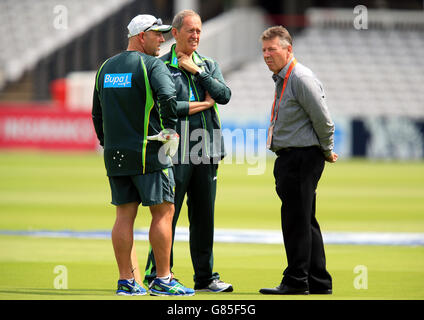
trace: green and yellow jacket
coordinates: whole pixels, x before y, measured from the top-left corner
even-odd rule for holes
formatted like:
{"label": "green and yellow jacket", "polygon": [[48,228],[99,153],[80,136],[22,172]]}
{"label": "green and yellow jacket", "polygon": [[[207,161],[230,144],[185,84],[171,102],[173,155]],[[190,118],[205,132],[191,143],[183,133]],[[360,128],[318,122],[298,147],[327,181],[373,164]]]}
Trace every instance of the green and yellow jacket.
{"label": "green and yellow jacket", "polygon": [[176,92],[171,75],[163,62],[156,58],[136,51],[125,51],[106,60],[97,72],[93,100],[92,117],[95,130],[100,143],[104,148],[104,158],[107,176],[135,175],[147,173],[170,167],[172,163],[170,157],[159,158],[159,152],[162,142],[156,141],[148,141],[147,136],[158,134],[164,128],[176,129],[177,118],[176,109]]}
{"label": "green and yellow jacket", "polygon": [[[221,128],[221,123],[217,104],[227,104],[231,96],[231,90],[225,83],[222,73],[217,63],[210,58],[201,55],[195,51],[193,54],[193,60],[203,71],[200,75],[196,76],[187,71],[178,67],[178,61],[174,44],[169,52],[160,58],[167,66],[171,74],[174,81],[177,94],[177,107],[176,107],[178,118],[177,131],[180,137],[179,151],[174,159],[174,163],[189,163],[190,159],[190,154],[201,157],[203,160],[216,161],[222,159],[225,155],[224,143]],[[205,97],[206,90],[216,102],[214,107],[189,116],[189,102],[194,101],[203,101]]]}

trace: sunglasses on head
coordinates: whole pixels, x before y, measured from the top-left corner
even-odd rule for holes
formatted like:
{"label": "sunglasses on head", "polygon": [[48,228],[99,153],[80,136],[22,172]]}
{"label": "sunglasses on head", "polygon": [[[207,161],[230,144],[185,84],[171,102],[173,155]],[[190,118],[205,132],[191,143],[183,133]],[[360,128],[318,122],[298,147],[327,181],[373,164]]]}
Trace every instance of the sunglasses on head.
{"label": "sunglasses on head", "polygon": [[158,18],[152,25],[143,30],[143,32],[145,32],[152,28],[152,27],[156,26],[160,26],[162,25],[162,21],[161,18]]}

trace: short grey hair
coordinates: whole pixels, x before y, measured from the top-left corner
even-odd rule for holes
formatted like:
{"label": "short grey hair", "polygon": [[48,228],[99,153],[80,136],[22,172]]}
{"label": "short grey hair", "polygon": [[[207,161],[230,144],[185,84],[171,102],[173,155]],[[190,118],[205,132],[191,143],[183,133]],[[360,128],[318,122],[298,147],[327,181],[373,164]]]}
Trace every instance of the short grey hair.
{"label": "short grey hair", "polygon": [[198,16],[201,21],[201,18],[199,14],[192,10],[188,9],[180,11],[176,14],[172,22],[172,27],[178,30],[180,30],[183,24],[184,18],[188,16]]}
{"label": "short grey hair", "polygon": [[280,41],[280,45],[285,49],[288,45],[292,45],[292,38],[290,34],[287,29],[282,26],[274,26],[269,28],[263,32],[260,38],[261,41],[267,40],[271,40],[277,37],[278,37]]}

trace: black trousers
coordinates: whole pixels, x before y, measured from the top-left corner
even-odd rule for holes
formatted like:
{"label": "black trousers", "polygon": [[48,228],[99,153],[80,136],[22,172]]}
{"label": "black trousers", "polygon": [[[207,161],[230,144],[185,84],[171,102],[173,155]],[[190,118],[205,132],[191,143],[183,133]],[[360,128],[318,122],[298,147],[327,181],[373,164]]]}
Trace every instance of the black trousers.
{"label": "black trousers", "polygon": [[[174,166],[174,174],[176,186],[175,191],[175,211],[172,226],[172,235],[174,243],[175,230],[185,196],[187,195],[187,201],[189,224],[189,239],[190,251],[194,272],[194,278],[195,288],[202,288],[206,286],[214,279],[219,279],[219,274],[213,271],[213,253],[214,231],[214,210],[216,194],[217,180],[217,164],[193,164],[178,164]],[[145,274],[145,280],[150,281],[156,277],[156,267],[153,252],[150,248]],[[173,251],[171,248],[171,269],[173,265]]]}
{"label": "black trousers", "polygon": [[274,173],[277,193],[282,202],[281,213],[282,230],[288,265],[283,274],[282,283],[295,288],[309,288],[310,291],[332,289],[332,279],[326,268],[326,261],[323,241],[319,225],[316,216],[316,189],[325,165],[325,159],[320,149],[316,147],[308,147],[304,148],[290,148],[277,151],[278,157],[275,162]]}

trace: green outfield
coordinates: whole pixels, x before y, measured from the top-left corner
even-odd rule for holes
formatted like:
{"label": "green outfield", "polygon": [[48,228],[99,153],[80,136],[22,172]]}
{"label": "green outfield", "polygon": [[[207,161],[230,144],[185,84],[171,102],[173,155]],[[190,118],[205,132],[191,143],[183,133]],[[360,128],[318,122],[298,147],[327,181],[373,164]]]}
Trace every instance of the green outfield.
{"label": "green outfield", "polygon": [[[282,247],[278,245],[230,244],[217,243],[215,247],[215,267],[226,281],[231,281],[235,289],[233,293],[218,294],[202,293],[182,299],[242,299],[247,300],[272,299],[423,299],[424,261],[424,249],[414,247],[327,245],[328,268],[334,278],[334,294],[330,296],[313,295],[302,297],[263,296],[257,292],[262,287],[274,287],[281,279],[281,267],[284,262]],[[150,299],[162,299],[158,297],[118,297],[114,295],[117,277],[113,253],[110,241],[104,240],[51,239],[8,236],[0,236],[0,272],[2,276],[0,282],[0,299]],[[174,272],[185,285],[192,286],[192,271],[190,259],[188,255],[188,244],[184,242],[177,242],[175,248],[175,265]],[[54,282],[59,273],[53,273],[57,265],[63,265],[67,268],[68,289],[55,289]],[[354,284],[355,278],[361,273],[354,273],[354,268],[359,265],[366,266],[368,279],[367,289],[355,288]],[[139,261],[144,263],[148,244],[144,241],[138,241],[138,251]]]}
{"label": "green outfield", "polygon": [[[110,203],[110,193],[101,155],[89,153],[0,152],[0,230],[110,230],[114,221],[114,208]],[[262,296],[258,292],[258,288],[276,285],[281,279],[282,268],[285,264],[283,245],[217,243],[215,247],[215,266],[225,280],[234,283],[235,292],[223,295],[201,294],[186,299],[397,299],[424,299],[424,247],[336,245],[327,245],[328,267],[334,278],[334,292],[333,296],[277,297]],[[351,160],[327,165],[318,189],[318,219],[324,232],[335,231],[410,232],[424,233],[424,162],[394,162]],[[123,299],[114,295],[117,272],[110,240],[65,239],[41,238],[22,236],[0,235],[0,299]],[[280,230],[279,201],[275,193],[272,172],[272,162],[268,162],[265,173],[261,175],[247,175],[249,165],[223,164],[219,168],[216,210],[216,228]],[[187,242],[176,242],[174,271],[184,284],[192,286],[192,270]],[[60,264],[67,268],[68,290],[54,289],[54,268]],[[368,287],[360,289],[354,287],[356,277],[362,274],[353,272],[357,265],[365,266],[368,272]],[[150,213],[143,207],[137,220],[136,228],[146,228],[150,223]],[[144,266],[147,247],[146,241],[138,241],[139,266]],[[178,226],[188,226],[185,208]],[[129,297],[133,299],[150,299],[153,297]]]}

